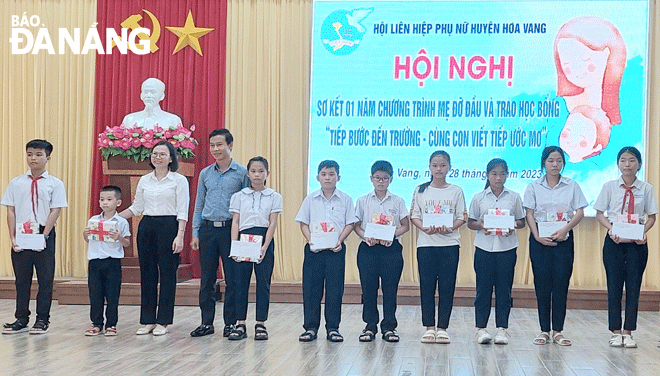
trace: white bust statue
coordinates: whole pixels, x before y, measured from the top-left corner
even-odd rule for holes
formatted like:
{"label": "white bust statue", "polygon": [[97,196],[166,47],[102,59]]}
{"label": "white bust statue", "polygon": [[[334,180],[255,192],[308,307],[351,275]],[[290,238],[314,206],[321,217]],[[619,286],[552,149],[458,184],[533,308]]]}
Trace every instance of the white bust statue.
{"label": "white bust statue", "polygon": [[181,123],[181,119],[176,115],[165,111],[161,109],[159,104],[164,98],[165,85],[161,80],[154,78],[148,78],[142,84],[140,97],[146,107],[143,110],[126,115],[123,120],[123,125],[127,127],[137,126],[146,129],[152,129],[157,125],[165,129],[171,126],[176,126]]}

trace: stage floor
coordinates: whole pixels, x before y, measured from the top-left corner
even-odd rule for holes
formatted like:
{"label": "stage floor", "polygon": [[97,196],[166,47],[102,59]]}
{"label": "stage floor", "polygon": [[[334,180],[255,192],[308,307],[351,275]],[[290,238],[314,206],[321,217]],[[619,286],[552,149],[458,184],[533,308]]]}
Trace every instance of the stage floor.
{"label": "stage floor", "polygon": [[[395,344],[383,342],[379,335],[374,343],[358,343],[358,336],[363,328],[360,305],[348,304],[343,305],[341,332],[345,337],[345,343],[335,344],[326,341],[323,329],[317,341],[307,344],[298,342],[297,337],[302,331],[302,304],[271,304],[268,326],[270,340],[259,342],[253,340],[254,304],[249,306],[248,339],[230,342],[219,334],[193,339],[188,333],[200,323],[199,308],[176,306],[174,323],[163,337],[137,336],[139,306],[119,306],[118,337],[86,337],[82,334],[89,324],[89,307],[85,305],[59,305],[53,302],[50,332],[39,336],[26,333],[0,336],[0,374],[5,375],[206,375],[504,375],[658,375],[660,371],[660,348],[656,347],[660,336],[660,315],[656,312],[640,312],[635,338],[640,346],[636,349],[608,348],[607,312],[600,310],[568,310],[565,334],[574,341],[571,347],[532,345],[532,339],[539,332],[536,311],[532,309],[513,308],[510,320],[510,345],[476,345],[474,338],[474,310],[469,307],[454,307],[449,332],[453,342],[448,345],[419,343],[423,331],[419,306],[399,306],[398,311],[400,342]],[[5,299],[0,301],[0,318],[1,322],[13,321],[14,301]],[[216,322],[221,323],[222,303],[217,303]],[[488,329],[493,333],[493,313]]]}

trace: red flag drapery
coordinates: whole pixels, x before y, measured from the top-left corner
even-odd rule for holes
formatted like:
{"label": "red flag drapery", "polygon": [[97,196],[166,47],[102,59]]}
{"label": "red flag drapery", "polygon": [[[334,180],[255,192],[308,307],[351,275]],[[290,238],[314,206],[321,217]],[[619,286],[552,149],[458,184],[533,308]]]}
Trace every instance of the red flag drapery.
{"label": "red flag drapery", "polygon": [[[179,115],[185,128],[196,127],[192,135],[199,141],[194,158],[195,169],[194,177],[190,179],[191,204],[190,215],[191,221],[196,192],[198,175],[202,168],[214,161],[208,152],[208,134],[212,129],[224,127],[225,50],[227,5],[225,0],[148,0],[126,1],[98,0],[97,15],[98,28],[101,40],[105,41],[105,28],[113,28],[119,33],[121,28],[144,27],[151,31],[151,43],[157,45],[157,50],[145,55],[136,55],[129,50],[127,54],[120,54],[115,47],[112,54],[97,54],[96,67],[94,133],[99,134],[107,126],[118,126],[126,114],[141,110],[145,107],[140,98],[141,82],[150,77],[158,78],[166,84],[165,99],[160,103],[163,110]],[[97,197],[102,186],[108,183],[108,177],[103,175],[101,153],[95,148],[92,167],[90,213],[95,214],[99,212]],[[213,30],[197,38],[202,56],[194,49],[195,39],[183,39],[167,27],[183,28],[191,16],[196,28],[213,28]],[[199,276],[199,265],[198,254],[185,247],[181,262],[193,264],[193,276]],[[185,243],[189,245],[191,224],[189,221]]]}

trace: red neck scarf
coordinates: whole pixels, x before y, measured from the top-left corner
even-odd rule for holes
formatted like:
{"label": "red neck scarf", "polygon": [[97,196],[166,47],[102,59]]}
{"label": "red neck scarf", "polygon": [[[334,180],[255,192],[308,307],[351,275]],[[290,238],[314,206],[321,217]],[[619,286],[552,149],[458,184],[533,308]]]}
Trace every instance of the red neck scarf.
{"label": "red neck scarf", "polygon": [[634,214],[634,198],[633,187],[628,187],[628,186],[624,184],[623,187],[625,190],[622,207],[621,212],[621,214],[624,214],[624,211],[626,203],[626,199],[628,196],[630,197],[628,201],[628,209],[627,214]]}
{"label": "red neck scarf", "polygon": [[32,208],[35,219],[36,221],[37,219],[36,209],[38,206],[38,198],[39,200],[38,192],[38,188],[37,181],[45,177],[41,176],[36,176],[29,175],[32,181],[31,184],[31,198]]}

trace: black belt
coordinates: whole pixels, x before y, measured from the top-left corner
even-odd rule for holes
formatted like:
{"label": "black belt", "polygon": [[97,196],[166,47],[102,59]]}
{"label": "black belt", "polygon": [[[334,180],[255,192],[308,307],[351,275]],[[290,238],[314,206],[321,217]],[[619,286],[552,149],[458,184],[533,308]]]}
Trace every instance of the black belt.
{"label": "black belt", "polygon": [[204,223],[208,224],[209,226],[216,227],[226,227],[231,226],[232,222],[232,220],[218,221],[212,221],[204,219],[203,218]]}

